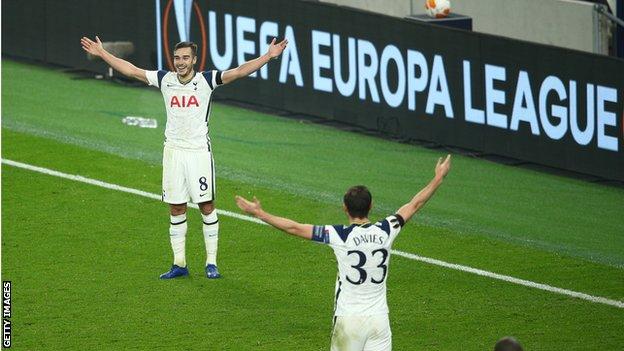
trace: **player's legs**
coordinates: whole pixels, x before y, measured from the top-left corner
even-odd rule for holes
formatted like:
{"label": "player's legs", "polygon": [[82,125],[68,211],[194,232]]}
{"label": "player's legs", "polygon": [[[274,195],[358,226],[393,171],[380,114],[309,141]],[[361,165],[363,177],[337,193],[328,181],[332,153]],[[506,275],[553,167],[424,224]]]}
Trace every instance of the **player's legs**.
{"label": "player's legs", "polygon": [[161,279],[168,279],[188,275],[188,270],[186,269],[185,250],[185,242],[187,229],[186,214],[187,207],[186,203],[189,199],[188,191],[186,187],[184,158],[180,151],[165,147],[163,154],[163,201],[169,203],[170,207],[170,225],[169,229],[170,241],[174,257],[174,263],[169,271],[161,275]]}
{"label": "player's legs", "polygon": [[203,225],[203,232],[207,256],[206,263],[206,276],[211,279],[220,277],[220,276],[217,266],[217,262],[218,234],[219,226],[217,214],[214,206],[214,202],[210,201],[211,202],[203,202],[198,204],[200,210],[202,215]]}
{"label": "player's legs", "polygon": [[388,314],[387,314],[368,317],[368,324],[370,327],[370,333],[363,350],[366,351],[388,351],[392,350],[392,334],[391,332]]}
{"label": "player's legs", "polygon": [[186,216],[187,204],[171,204],[170,207],[171,218],[170,227],[170,234],[171,244],[174,255],[174,264],[180,267],[186,267],[185,252],[185,240],[187,229],[187,221]]}
{"label": "player's legs", "polygon": [[366,338],[368,333],[365,323],[365,317],[351,316],[337,316],[335,322],[331,340],[331,351],[362,351],[366,342]]}
{"label": "player's legs", "polygon": [[218,237],[219,225],[217,215],[214,204],[215,196],[215,179],[214,164],[211,152],[206,150],[189,153],[189,162],[187,166],[189,190],[190,196],[193,202],[197,203],[202,214],[203,226],[203,231],[206,249],[206,276],[209,278],[219,278],[220,276],[217,267],[217,260]]}
{"label": "player's legs", "polygon": [[164,273],[159,277],[162,279],[169,279],[184,276],[188,276],[188,269],[186,268],[185,251],[185,241],[187,229],[186,210],[186,204],[170,204],[170,226],[169,231],[170,237],[170,241],[174,257],[174,262],[170,270]]}

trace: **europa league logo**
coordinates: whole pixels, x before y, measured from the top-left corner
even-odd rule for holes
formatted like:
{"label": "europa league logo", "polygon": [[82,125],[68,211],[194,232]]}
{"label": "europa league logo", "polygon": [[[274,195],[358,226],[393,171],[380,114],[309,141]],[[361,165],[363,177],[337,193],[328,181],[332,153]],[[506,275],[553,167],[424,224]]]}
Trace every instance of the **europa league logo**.
{"label": "europa league logo", "polygon": [[193,11],[199,25],[199,29],[201,36],[201,42],[197,42],[201,52],[198,56],[200,60],[198,70],[201,71],[205,70],[206,59],[207,35],[205,22],[200,8],[197,2],[193,0],[168,0],[163,13],[161,21],[162,25],[162,45],[165,57],[169,70],[174,70],[171,54],[171,46],[169,29],[172,11],[172,7],[180,41],[191,41],[191,14]]}

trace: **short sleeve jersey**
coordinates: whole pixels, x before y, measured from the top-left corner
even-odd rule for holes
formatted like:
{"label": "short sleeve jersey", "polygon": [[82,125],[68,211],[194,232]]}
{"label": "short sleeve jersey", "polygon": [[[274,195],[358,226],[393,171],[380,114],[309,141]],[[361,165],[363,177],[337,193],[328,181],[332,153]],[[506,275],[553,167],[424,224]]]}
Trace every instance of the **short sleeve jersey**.
{"label": "short sleeve jersey", "polygon": [[176,73],[162,70],[158,71],[146,71],[146,75],[149,85],[160,88],[165,103],[167,119],[165,133],[165,145],[176,148],[185,149],[209,149],[210,140],[208,134],[208,127],[212,92],[219,86],[223,84],[222,79],[222,72],[215,70],[195,73],[193,78],[185,84],[180,83]]}
{"label": "short sleeve jersey", "polygon": [[335,298],[335,316],[369,316],[389,313],[386,298],[386,280],[388,272],[391,245],[405,223],[401,215],[395,214],[373,224],[355,225],[346,226],[342,225],[326,225],[314,226],[312,240],[329,245],[335,253],[338,269]]}

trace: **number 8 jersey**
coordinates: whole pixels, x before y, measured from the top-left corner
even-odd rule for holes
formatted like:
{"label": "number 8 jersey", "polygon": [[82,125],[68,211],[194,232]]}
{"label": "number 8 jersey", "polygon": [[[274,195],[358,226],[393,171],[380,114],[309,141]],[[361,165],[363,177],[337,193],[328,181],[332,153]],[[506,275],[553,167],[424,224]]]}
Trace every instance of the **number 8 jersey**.
{"label": "number 8 jersey", "polygon": [[210,140],[208,134],[208,129],[212,91],[222,84],[222,72],[214,70],[196,73],[190,81],[184,84],[179,81],[176,72],[159,71],[146,71],[146,77],[150,85],[160,88],[165,104],[167,119],[165,133],[165,145],[173,148],[202,150],[209,148]]}
{"label": "number 8 jersey", "polygon": [[314,226],[312,240],[329,245],[334,251],[338,266],[338,275],[336,284],[335,303],[335,316],[369,316],[389,313],[386,298],[386,283],[392,243],[402,228],[404,221],[400,215],[394,214],[374,224],[369,223],[361,225],[353,224],[349,226],[339,225],[332,225]]}

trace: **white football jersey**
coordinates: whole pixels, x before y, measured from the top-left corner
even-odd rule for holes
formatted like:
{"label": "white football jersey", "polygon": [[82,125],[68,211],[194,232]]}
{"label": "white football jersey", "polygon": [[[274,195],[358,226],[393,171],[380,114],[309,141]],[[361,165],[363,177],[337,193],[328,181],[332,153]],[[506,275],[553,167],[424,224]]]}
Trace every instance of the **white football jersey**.
{"label": "white football jersey", "polygon": [[400,215],[394,214],[374,224],[354,225],[347,226],[341,225],[332,225],[314,226],[312,240],[329,245],[334,251],[338,266],[338,275],[336,284],[335,303],[335,316],[368,316],[388,313],[388,309],[386,297],[386,284],[392,243],[402,228],[404,221]]}
{"label": "white football jersey", "polygon": [[180,83],[176,72],[161,71],[146,71],[146,75],[149,85],[160,88],[165,102],[167,118],[165,133],[165,145],[173,148],[190,149],[210,149],[210,140],[208,134],[208,129],[211,99],[212,93],[216,87],[223,84],[221,78],[222,72],[216,70],[201,72],[196,72],[194,77],[186,84]]}

